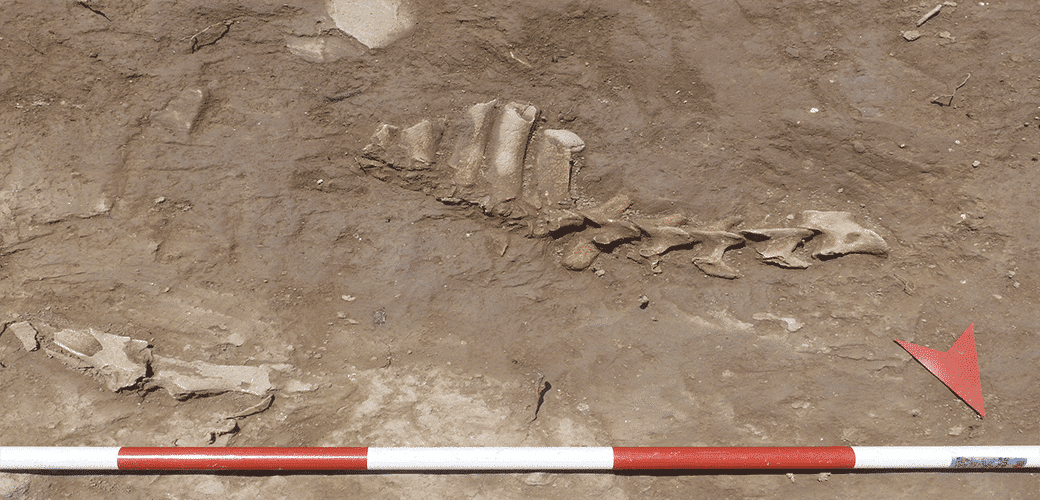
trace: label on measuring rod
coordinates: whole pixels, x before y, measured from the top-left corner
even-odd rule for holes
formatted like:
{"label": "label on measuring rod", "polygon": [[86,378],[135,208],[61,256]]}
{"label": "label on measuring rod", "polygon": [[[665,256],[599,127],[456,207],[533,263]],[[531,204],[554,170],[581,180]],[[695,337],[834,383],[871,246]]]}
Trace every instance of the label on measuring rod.
{"label": "label on measuring rod", "polygon": [[1027,464],[1027,458],[996,457],[954,457],[951,461],[950,468],[966,468],[989,469],[1022,468]]}

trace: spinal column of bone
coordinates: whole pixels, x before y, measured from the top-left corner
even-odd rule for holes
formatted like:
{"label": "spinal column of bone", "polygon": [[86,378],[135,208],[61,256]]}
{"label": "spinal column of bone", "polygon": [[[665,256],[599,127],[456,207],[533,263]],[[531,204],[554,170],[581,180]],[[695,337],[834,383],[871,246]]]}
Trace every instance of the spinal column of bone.
{"label": "spinal column of bone", "polygon": [[424,120],[406,129],[380,124],[358,162],[363,170],[380,179],[433,195],[445,203],[469,203],[482,207],[486,214],[527,225],[529,237],[571,237],[560,263],[571,270],[587,269],[599,254],[626,243],[637,244],[636,258],[647,259],[653,267],[658,256],[674,248],[701,248],[692,263],[708,275],[732,279],[740,274],[723,260],[726,250],[746,245],[756,250],[763,262],[786,268],[807,268],[810,263],[796,254],[809,242],[818,240],[811,252],[814,258],[828,258],[851,253],[885,254],[889,247],[877,233],[856,223],[848,212],[804,211],[794,228],[736,229],[735,224],[713,229],[686,227],[688,218],[681,214],[630,220],[624,216],[632,203],[626,195],[618,195],[602,204],[576,209],[571,190],[572,155],[582,151],[586,145],[575,133],[564,130],[533,130],[539,111],[534,106],[512,102],[502,105],[496,100],[471,106],[460,120]]}

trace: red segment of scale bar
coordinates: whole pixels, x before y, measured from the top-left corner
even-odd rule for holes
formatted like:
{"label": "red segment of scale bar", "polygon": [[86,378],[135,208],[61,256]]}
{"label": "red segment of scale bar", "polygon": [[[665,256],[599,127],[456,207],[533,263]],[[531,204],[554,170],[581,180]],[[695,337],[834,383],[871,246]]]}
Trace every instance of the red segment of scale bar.
{"label": "red segment of scale bar", "polygon": [[851,447],[614,447],[614,470],[655,470],[740,469],[853,469],[856,463],[855,454]]}
{"label": "red segment of scale bar", "polygon": [[330,470],[367,470],[368,447],[329,448],[311,447],[268,448],[260,447],[220,448],[188,447],[123,447],[119,452],[117,460],[119,470],[286,470],[307,471]]}

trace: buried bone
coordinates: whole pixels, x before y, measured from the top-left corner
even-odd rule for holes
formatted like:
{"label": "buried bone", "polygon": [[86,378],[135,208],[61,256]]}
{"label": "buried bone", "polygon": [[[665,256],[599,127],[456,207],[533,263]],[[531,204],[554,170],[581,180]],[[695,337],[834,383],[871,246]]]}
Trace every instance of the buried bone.
{"label": "buried bone", "polygon": [[467,187],[476,183],[484,161],[485,150],[494,115],[497,99],[489,102],[476,104],[469,108],[467,115],[462,121],[457,137],[454,153],[447,162],[453,171],[453,179],[456,185]]}
{"label": "buried bone", "polygon": [[546,206],[551,208],[571,204],[570,183],[572,160],[572,154],[584,150],[584,143],[575,133],[565,130],[546,130],[539,135],[535,157],[535,173],[533,183],[533,191],[530,195],[525,197],[530,204],[538,208]]}
{"label": "buried bone", "polygon": [[[358,162],[364,171],[382,180],[397,183],[408,189],[424,191],[444,203],[480,205],[486,215],[503,219],[513,227],[526,227],[530,237],[568,238],[561,263],[570,270],[587,269],[601,251],[612,251],[614,245],[630,241],[635,243],[633,254],[649,260],[675,248],[688,248],[700,242],[707,253],[692,260],[707,275],[732,279],[739,273],[723,261],[725,250],[746,243],[758,253],[762,262],[788,268],[805,268],[810,264],[794,254],[799,247],[815,237],[822,242],[810,248],[814,257],[828,257],[852,253],[884,254],[888,247],[878,234],[855,223],[846,212],[805,211],[802,216],[803,223],[794,228],[737,230],[743,219],[732,216],[708,229],[689,231],[680,227],[688,221],[682,213],[625,222],[619,219],[633,202],[622,193],[592,208],[574,209],[571,156],[586,147],[581,138],[567,130],[535,129],[539,110],[533,106],[512,102],[501,106],[494,100],[473,105],[461,119],[453,122],[425,120],[406,130],[384,124],[379,126]],[[446,167],[437,163],[446,158]]]}
{"label": "buried bone", "polygon": [[65,350],[68,354],[95,369],[107,388],[114,392],[134,387],[147,375],[147,368],[152,355],[147,342],[110,334],[90,328],[85,331],[67,329],[54,333],[54,343]]}
{"label": "buried bone", "polygon": [[11,331],[22,344],[25,350],[31,352],[39,349],[38,331],[28,322],[23,321],[14,323],[7,326],[7,330]]}
{"label": "buried bone", "polygon": [[882,237],[875,232],[862,226],[854,221],[851,214],[847,212],[806,210],[802,212],[799,226],[812,230],[820,234],[820,242],[811,255],[816,258],[838,256],[853,253],[861,253],[882,255],[888,252],[888,246]]}
{"label": "buried bone", "polygon": [[523,179],[523,169],[527,146],[533,124],[538,115],[538,109],[532,106],[511,102],[504,106],[492,131],[486,153],[489,161],[488,175],[491,186],[489,208],[503,202],[515,199],[520,195]]}
{"label": "buried bone", "polygon": [[749,241],[749,245],[760,255],[762,261],[786,268],[799,268],[803,269],[809,267],[809,263],[795,256],[794,252],[798,246],[815,234],[812,230],[801,228],[778,228],[776,229],[766,229],[744,230],[739,232]]}
{"label": "buried bone", "polygon": [[697,241],[712,249],[708,255],[693,258],[693,263],[706,274],[717,277],[732,279],[739,277],[739,273],[723,261],[724,252],[728,249],[743,243],[745,239],[739,235],[725,231],[714,231],[692,230],[687,232]]}
{"label": "buried bone", "polygon": [[181,400],[196,396],[208,396],[237,391],[262,396],[273,388],[269,378],[270,372],[267,367],[219,365],[198,361],[188,362],[156,355],[152,364],[155,374],[150,383],[165,389],[174,398]]}

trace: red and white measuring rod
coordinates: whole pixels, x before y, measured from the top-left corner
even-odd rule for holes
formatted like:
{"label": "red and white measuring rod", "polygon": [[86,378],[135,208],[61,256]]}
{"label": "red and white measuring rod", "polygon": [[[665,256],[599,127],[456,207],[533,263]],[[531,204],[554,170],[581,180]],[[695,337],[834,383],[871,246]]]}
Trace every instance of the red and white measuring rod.
{"label": "red and white measuring rod", "polygon": [[0,470],[105,470],[138,471],[203,470],[272,471],[605,471],[628,470],[776,470],[912,469],[1040,469],[1040,446],[890,447],[857,447],[442,447],[401,447],[397,448],[355,447],[246,447],[234,448],[128,447],[0,447]]}

